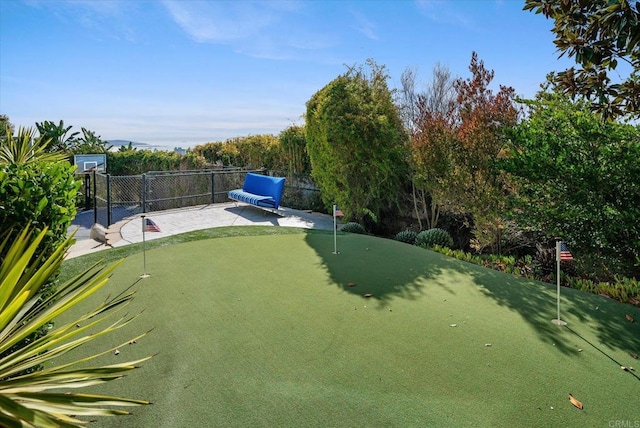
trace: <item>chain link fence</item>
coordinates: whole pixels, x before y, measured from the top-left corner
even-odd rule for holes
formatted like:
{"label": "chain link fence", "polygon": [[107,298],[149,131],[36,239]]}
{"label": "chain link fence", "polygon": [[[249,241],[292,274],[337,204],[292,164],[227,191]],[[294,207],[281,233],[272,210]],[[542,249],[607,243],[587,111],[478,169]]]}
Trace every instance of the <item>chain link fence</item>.
{"label": "chain link fence", "polygon": [[[285,187],[281,201],[281,205],[294,209],[305,210],[310,210],[320,212],[324,212],[325,208],[321,198],[321,194],[319,189],[315,185],[309,176],[294,176],[286,178]],[[270,172],[270,175],[285,176],[276,172]]]}
{"label": "chain link fence", "polygon": [[108,195],[109,193],[108,186],[110,176],[94,172],[92,175],[94,208],[94,223],[96,223],[107,226],[110,224],[110,219],[109,200]]}
{"label": "chain link fence", "polygon": [[[94,209],[94,222],[106,227],[127,217],[137,214],[206,204],[228,202],[227,192],[242,187],[246,172],[265,173],[272,176],[278,174],[261,170],[243,170],[234,168],[226,169],[197,171],[151,172],[142,175],[130,176],[114,176],[95,172],[91,174],[91,181]],[[281,205],[297,209],[310,209],[321,210],[320,193],[308,177],[287,178]]]}

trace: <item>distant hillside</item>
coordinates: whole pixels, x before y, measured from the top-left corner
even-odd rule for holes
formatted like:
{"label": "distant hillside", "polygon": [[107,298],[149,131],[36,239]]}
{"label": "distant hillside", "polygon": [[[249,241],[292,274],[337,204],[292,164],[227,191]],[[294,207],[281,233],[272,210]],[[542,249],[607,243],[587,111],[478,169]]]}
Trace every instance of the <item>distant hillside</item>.
{"label": "distant hillside", "polygon": [[140,148],[145,149],[154,147],[146,143],[137,142],[128,140],[123,140],[117,139],[119,140],[106,140],[106,142],[110,145],[115,146],[113,147],[129,146],[129,143],[131,143],[132,147]]}
{"label": "distant hillside", "polygon": [[115,140],[106,140],[107,144],[108,145],[112,146],[112,151],[118,151],[122,146],[129,147],[130,142],[133,149],[148,150],[157,151],[175,151],[181,154],[185,154],[187,150],[180,147],[156,145],[152,144],[144,143],[128,140],[117,139]]}

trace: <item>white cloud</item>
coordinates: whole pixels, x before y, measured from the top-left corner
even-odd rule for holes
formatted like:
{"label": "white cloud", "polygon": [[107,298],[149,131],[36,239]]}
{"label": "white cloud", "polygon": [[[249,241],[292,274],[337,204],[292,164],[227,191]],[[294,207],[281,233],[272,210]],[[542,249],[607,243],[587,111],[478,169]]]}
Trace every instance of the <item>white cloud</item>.
{"label": "white cloud", "polygon": [[99,1],[91,0],[69,0],[68,3],[70,5],[79,7],[84,9],[91,10],[101,15],[117,16],[122,14],[124,3],[120,1],[106,0]]}
{"label": "white cloud", "polygon": [[244,2],[237,2],[231,3],[227,2],[179,1],[164,1],[163,4],[173,19],[190,37],[199,42],[226,43],[236,40],[246,39],[254,36],[277,20],[276,16],[260,3]]}
{"label": "white cloud", "polygon": [[186,1],[165,0],[162,4],[173,20],[190,38],[199,43],[209,43],[225,45],[244,55],[258,58],[282,60],[299,59],[305,56],[305,51],[313,51],[325,49],[335,45],[334,37],[325,31],[315,32],[305,27],[302,22],[307,11],[303,2],[292,1]]}
{"label": "white cloud", "polygon": [[132,10],[138,7],[135,3],[112,0],[71,0],[55,2],[38,0],[30,0],[25,2],[29,6],[40,9],[45,10],[62,22],[70,26],[79,26],[88,30],[91,37],[108,38],[117,40],[122,39],[130,41],[136,41],[138,34],[134,29],[136,24],[132,21]]}
{"label": "white cloud", "polygon": [[471,27],[473,21],[468,14],[456,7],[456,3],[448,0],[416,0],[416,4],[420,12],[429,19],[437,23],[446,24],[450,24],[467,28]]}
{"label": "white cloud", "polygon": [[365,15],[359,12],[355,11],[351,11],[351,13],[355,19],[355,23],[354,27],[366,37],[372,40],[378,40],[378,37],[376,33],[376,24],[368,19]]}

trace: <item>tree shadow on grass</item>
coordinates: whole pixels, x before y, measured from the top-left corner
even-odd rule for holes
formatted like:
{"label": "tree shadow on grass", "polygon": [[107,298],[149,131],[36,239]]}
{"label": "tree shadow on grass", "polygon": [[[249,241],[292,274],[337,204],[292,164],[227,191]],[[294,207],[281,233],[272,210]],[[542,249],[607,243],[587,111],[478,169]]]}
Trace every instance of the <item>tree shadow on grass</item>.
{"label": "tree shadow on grass", "polygon": [[611,358],[610,351],[624,351],[626,355],[640,352],[640,323],[627,321],[624,315],[629,314],[640,321],[640,314],[636,307],[619,303],[604,297],[565,288],[561,290],[561,307],[564,315],[571,320],[570,329],[556,325],[551,320],[557,317],[555,285],[521,278],[450,258],[433,252],[395,241],[356,234],[338,234],[337,247],[339,254],[334,254],[333,234],[316,232],[306,234],[306,243],[316,251],[333,282],[347,292],[362,296],[367,293],[384,308],[395,297],[414,299],[428,295],[429,287],[436,285],[453,295],[457,294],[451,278],[461,275],[470,278],[484,296],[493,300],[499,305],[517,313],[533,327],[539,337],[565,354],[576,354],[576,346],[565,339],[567,331],[573,334],[577,341],[586,342],[584,346],[592,346]]}
{"label": "tree shadow on grass", "polygon": [[322,265],[328,272],[333,282],[347,292],[359,296],[371,295],[371,299],[378,302],[380,308],[387,307],[391,298],[400,297],[413,300],[426,294],[425,280],[429,280],[431,284],[435,282],[448,291],[454,293],[446,283],[439,283],[439,277],[442,272],[439,264],[430,262],[423,251],[416,251],[415,247],[403,243],[357,234],[339,233],[337,239],[338,254],[335,253],[333,234],[327,232],[309,231],[305,238],[308,245],[313,248],[322,261]]}
{"label": "tree shadow on grass", "polygon": [[[506,307],[519,313],[523,319],[533,326],[540,337],[545,340],[551,341],[564,353],[575,353],[575,347],[567,346],[566,340],[561,340],[561,328],[570,332],[586,346],[591,346],[615,361],[608,351],[623,351],[627,355],[640,353],[640,325],[628,321],[625,316],[633,312],[638,313],[637,309],[630,305],[620,303],[608,298],[564,287],[560,291],[561,320],[569,321],[568,327],[561,327],[550,321],[557,318],[557,289],[556,285],[520,278],[507,274],[467,263],[457,262],[461,265],[457,269],[471,276],[484,295],[495,300],[498,305]],[[591,337],[598,342],[587,339]]]}

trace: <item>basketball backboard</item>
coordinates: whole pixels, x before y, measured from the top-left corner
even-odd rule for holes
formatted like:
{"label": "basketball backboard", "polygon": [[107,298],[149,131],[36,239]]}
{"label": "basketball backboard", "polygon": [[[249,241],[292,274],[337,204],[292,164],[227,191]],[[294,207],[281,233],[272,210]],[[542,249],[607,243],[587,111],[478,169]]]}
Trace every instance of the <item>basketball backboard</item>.
{"label": "basketball backboard", "polygon": [[81,154],[79,155],[74,155],[74,163],[77,167],[76,173],[82,173],[91,172],[95,170],[97,172],[106,172],[106,154]]}

